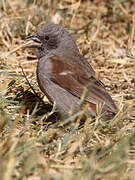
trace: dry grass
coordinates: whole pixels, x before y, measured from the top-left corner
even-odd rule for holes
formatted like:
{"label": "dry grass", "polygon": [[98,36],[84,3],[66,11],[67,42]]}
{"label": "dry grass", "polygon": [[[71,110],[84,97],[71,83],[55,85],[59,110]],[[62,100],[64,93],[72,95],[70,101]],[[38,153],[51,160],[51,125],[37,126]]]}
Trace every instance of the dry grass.
{"label": "dry grass", "polygon": [[[4,180],[19,179],[37,180],[44,179],[50,180],[55,179],[60,180],[60,179],[113,180],[121,180],[134,179],[135,165],[135,88],[135,2],[132,0],[122,0],[106,1],[96,0],[92,1],[88,0],[62,0],[57,1],[45,0],[34,1],[30,0],[0,0],[0,100],[0,179]],[[22,73],[20,66],[22,66],[26,75],[34,89],[42,97],[43,95],[37,85],[35,74],[37,60],[33,51],[24,48],[25,44],[24,39],[27,35],[33,34],[39,27],[51,21],[59,23],[68,28],[75,38],[77,38],[77,43],[81,51],[90,62],[100,78],[105,84],[108,90],[113,96],[120,110],[117,116],[113,119],[104,121],[99,115],[94,119],[88,118],[82,128],[78,129],[74,117],[70,117],[68,120],[60,121],[57,115],[49,113],[52,107],[44,97],[45,106],[42,104],[32,92]]]}

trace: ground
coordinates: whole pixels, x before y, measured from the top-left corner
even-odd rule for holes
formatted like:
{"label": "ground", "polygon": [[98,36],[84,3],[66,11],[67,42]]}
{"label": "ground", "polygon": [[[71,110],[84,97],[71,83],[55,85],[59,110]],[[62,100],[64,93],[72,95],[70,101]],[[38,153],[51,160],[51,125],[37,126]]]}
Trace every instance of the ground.
{"label": "ground", "polygon": [[[111,1],[91,0],[60,0],[56,1],[46,0],[34,0],[0,0],[0,100],[0,179],[6,180],[17,179],[39,180],[44,179],[51,180],[58,179],[114,180],[118,179],[121,180],[134,179],[135,165],[135,135],[134,131],[135,125],[135,2],[132,0],[117,0]],[[24,40],[27,36],[35,33],[40,26],[53,21],[60,24],[69,30],[76,41],[81,53],[86,57],[96,72],[96,76],[100,78],[103,82],[119,108],[118,114],[113,118],[103,119],[99,113],[95,118],[89,117],[80,127],[80,116],[76,119],[72,116],[62,121],[59,120],[59,116],[51,111],[52,106],[45,96],[43,100],[45,104],[40,101],[30,88],[30,84],[42,99],[43,94],[39,89],[36,78],[36,68],[37,60],[33,50],[25,48],[26,44]]]}

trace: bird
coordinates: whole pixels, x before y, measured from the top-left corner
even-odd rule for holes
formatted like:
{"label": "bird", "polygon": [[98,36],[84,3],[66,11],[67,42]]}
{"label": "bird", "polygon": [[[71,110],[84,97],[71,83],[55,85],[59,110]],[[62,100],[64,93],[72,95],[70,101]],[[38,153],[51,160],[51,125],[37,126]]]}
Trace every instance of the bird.
{"label": "bird", "polygon": [[88,104],[88,108],[92,113],[97,114],[97,106],[104,112],[110,112],[114,114],[118,113],[118,109],[111,96],[107,91],[102,81],[95,77],[95,71],[87,60],[81,54],[74,39],[73,39],[68,30],[59,24],[50,23],[43,26],[33,35],[26,37],[26,41],[32,41],[32,43],[28,44],[27,47],[35,49],[35,52],[38,59],[37,68],[37,72],[36,70],[38,84],[41,90],[49,100],[53,103],[55,102],[59,112],[62,114],[67,115],[71,112],[74,113],[80,110],[80,103],[83,92],[88,89],[87,96],[85,97],[84,104]]}

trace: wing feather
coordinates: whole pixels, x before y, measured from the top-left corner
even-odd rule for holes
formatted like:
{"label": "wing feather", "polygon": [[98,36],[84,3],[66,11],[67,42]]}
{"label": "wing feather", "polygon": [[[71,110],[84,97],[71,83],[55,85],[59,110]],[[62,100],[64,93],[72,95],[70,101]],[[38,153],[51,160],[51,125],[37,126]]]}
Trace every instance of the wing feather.
{"label": "wing feather", "polygon": [[117,112],[117,108],[113,101],[111,97],[106,90],[104,85],[101,81],[97,79],[93,76],[93,73],[90,68],[89,74],[85,69],[85,65],[84,67],[82,66],[76,67],[72,65],[67,63],[68,61],[69,60],[64,60],[60,57],[56,56],[52,56],[54,57],[51,57],[52,71],[53,76],[51,78],[52,81],[57,84],[61,87],[65,89],[72,94],[77,97],[80,98],[85,88],[89,88],[88,95],[85,100],[91,103],[96,104],[100,103],[105,104],[106,110],[109,110],[113,112]]}

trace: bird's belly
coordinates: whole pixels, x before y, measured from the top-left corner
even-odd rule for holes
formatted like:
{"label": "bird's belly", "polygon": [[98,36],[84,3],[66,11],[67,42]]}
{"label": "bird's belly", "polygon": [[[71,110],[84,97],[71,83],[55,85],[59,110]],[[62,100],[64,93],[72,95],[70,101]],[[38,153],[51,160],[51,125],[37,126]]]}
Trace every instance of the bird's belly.
{"label": "bird's belly", "polygon": [[[80,109],[80,99],[69,92],[65,89],[59,86],[59,85],[52,81],[52,69],[51,62],[49,61],[45,61],[47,62],[41,63],[39,61],[37,71],[37,79],[39,86],[41,90],[47,97],[52,103],[55,102],[57,107],[58,107],[59,111],[64,114],[68,114],[70,112],[74,113]],[[91,107],[90,105],[90,109],[93,110],[93,106]],[[95,108],[95,105],[94,106]]]}
{"label": "bird's belly", "polygon": [[70,111],[74,111],[79,108],[79,98],[76,97],[71,94],[63,88],[56,84],[51,80],[52,77],[51,72],[52,68],[51,66],[51,62],[47,61],[42,63],[40,62],[38,62],[37,71],[37,79],[39,86],[41,90],[47,97],[51,102],[55,102],[57,107],[58,107],[59,111],[60,111],[65,114],[66,114]]}
{"label": "bird's belly", "polygon": [[69,92],[62,88],[58,85],[51,81],[48,77],[44,76],[41,75],[43,74],[38,74],[38,76],[37,77],[39,86],[42,91],[47,97],[51,102],[55,102],[57,107],[58,107],[59,111],[65,114],[66,114],[70,111],[75,112],[79,107],[79,99],[71,94]]}

